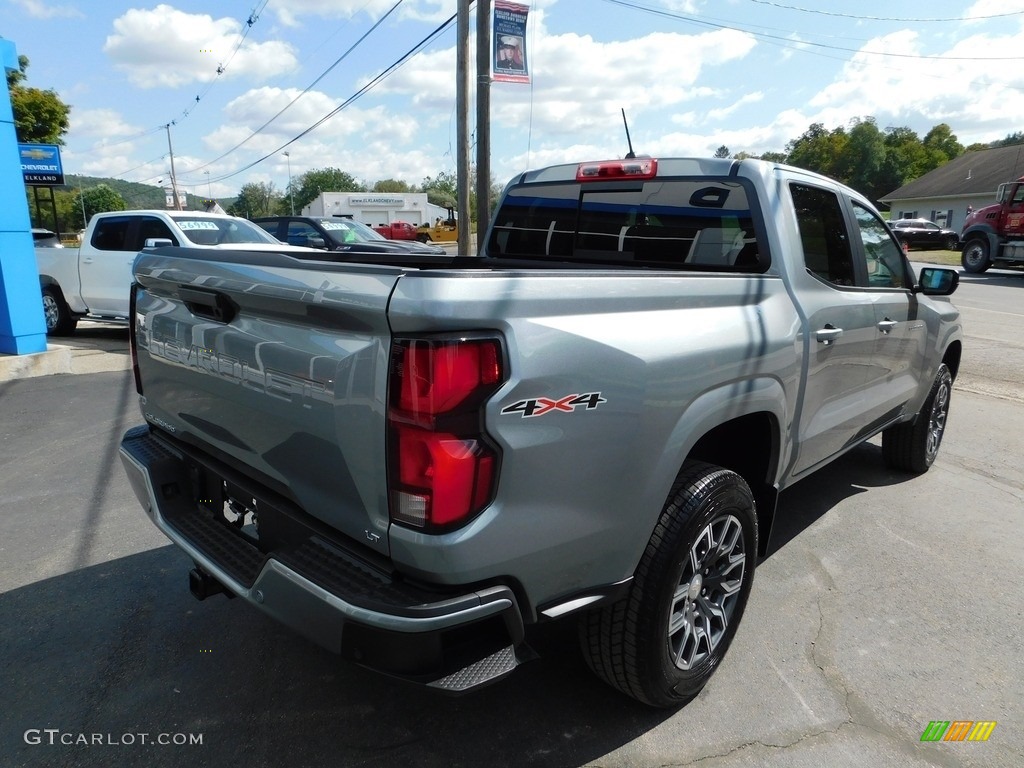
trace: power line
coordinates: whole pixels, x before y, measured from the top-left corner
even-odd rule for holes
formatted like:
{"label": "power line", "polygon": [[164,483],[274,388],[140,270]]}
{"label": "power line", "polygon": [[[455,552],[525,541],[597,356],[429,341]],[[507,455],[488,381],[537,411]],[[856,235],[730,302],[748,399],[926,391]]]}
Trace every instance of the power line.
{"label": "power line", "polygon": [[1024,56],[1018,57],[973,57],[935,56],[863,50],[807,41],[800,41],[795,45],[792,38],[752,31],[741,27],[717,23],[658,9],[648,7],[624,0],[603,0],[605,2],[662,17],[669,18],[701,26],[745,33],[779,46],[799,50],[804,46],[808,46],[849,53],[921,60],[948,61],[989,61],[996,62],[1024,60]]}
{"label": "power line", "polygon": [[859,15],[805,8],[778,3],[771,0],[749,0],[753,3],[770,6],[785,10],[789,10],[812,14],[869,21],[885,21],[923,23],[934,22],[951,22],[976,21],[1024,15],[1023,11],[1018,11],[979,16],[939,18],[912,18]]}
{"label": "power line", "polygon": [[261,126],[240,142],[216,158],[204,164],[191,169],[183,174],[187,176],[195,173],[215,163],[234,152],[260,133],[305,95],[339,64],[345,59],[400,6],[404,0],[399,0],[388,11],[361,36],[358,40],[294,98]]}
{"label": "power line", "polygon": [[[187,108],[182,111],[176,120],[180,120],[187,118],[195,108],[209,92],[225,72],[245,41],[253,26],[268,4],[270,0],[263,0],[260,4],[253,8],[244,25],[243,31],[236,45],[226,60],[218,65],[215,76],[200,93],[194,97],[194,102]],[[157,130],[163,129],[165,125],[160,125]],[[175,120],[171,120],[170,124],[176,124]]]}
{"label": "power line", "polygon": [[457,18],[457,14],[453,14],[418,43],[365,85],[353,94],[340,105],[292,138],[274,150],[236,170],[212,180],[218,182],[234,177],[276,155],[295,142],[307,135],[357,100],[407,63],[409,59],[432,42],[452,25]]}
{"label": "power line", "polygon": [[209,82],[204,90],[196,96],[192,105],[181,113],[179,117],[175,119],[128,137],[113,142],[93,144],[93,149],[103,149],[136,140],[165,129],[168,124],[176,125],[178,120],[186,119],[195,107],[209,92],[217,81],[224,73],[246,39],[252,27],[268,4],[270,0],[261,0],[260,4],[254,7],[246,21],[244,30],[237,43],[225,63],[218,66],[215,78]]}

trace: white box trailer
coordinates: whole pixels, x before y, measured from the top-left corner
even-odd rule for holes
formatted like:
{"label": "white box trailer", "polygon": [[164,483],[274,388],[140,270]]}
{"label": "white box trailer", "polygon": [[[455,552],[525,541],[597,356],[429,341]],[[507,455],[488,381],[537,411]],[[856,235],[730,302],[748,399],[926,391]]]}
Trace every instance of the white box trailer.
{"label": "white box trailer", "polygon": [[302,214],[310,216],[341,217],[349,217],[372,227],[389,225],[397,221],[407,222],[415,227],[428,221],[432,210],[429,206],[426,193],[372,193],[350,192],[323,192],[302,210]]}

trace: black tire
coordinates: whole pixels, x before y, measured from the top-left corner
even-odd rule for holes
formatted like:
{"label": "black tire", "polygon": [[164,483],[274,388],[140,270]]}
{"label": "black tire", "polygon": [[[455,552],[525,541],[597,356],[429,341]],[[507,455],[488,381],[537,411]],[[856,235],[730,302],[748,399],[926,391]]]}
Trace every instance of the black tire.
{"label": "black tire", "polygon": [[47,335],[52,336],[67,336],[73,333],[77,325],[77,319],[71,312],[59,288],[52,286],[47,286],[42,289],[42,299]]}
{"label": "black tire", "polygon": [[427,243],[432,242],[430,235],[425,233],[420,233],[416,238],[419,242],[423,243]]}
{"label": "black tire", "polygon": [[655,529],[637,567],[628,595],[615,603],[580,616],[579,635],[584,656],[592,671],[612,687],[646,704],[657,707],[678,707],[697,695],[717,669],[735,633],[749,596],[757,557],[757,526],[754,500],[745,480],[734,472],[700,462],[687,462],[674,483]]}
{"label": "black tire", "polygon": [[975,238],[966,242],[962,251],[962,266],[967,273],[978,274],[983,273],[989,269],[991,265],[988,242],[985,239]]}
{"label": "black tire", "polygon": [[949,368],[943,363],[939,368],[931,389],[915,421],[901,424],[889,428],[882,433],[883,461],[891,468],[918,474],[926,472],[934,462],[941,444],[948,418],[952,386],[952,378]]}
{"label": "black tire", "polygon": [[954,235],[949,235],[944,244],[944,249],[954,251],[959,249],[959,245],[960,241],[958,236]]}

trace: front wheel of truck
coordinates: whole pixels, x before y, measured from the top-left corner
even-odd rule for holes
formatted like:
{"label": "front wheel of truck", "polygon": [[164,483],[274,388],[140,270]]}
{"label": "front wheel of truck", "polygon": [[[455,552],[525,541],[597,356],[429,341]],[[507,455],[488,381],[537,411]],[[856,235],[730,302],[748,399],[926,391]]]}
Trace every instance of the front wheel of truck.
{"label": "front wheel of truck", "polygon": [[931,389],[915,421],[891,426],[882,433],[883,460],[888,467],[917,474],[923,473],[929,469],[937,456],[947,423],[952,387],[952,377],[949,368],[943,363],[939,367]]}
{"label": "front wheel of truck", "polygon": [[52,286],[46,286],[42,291],[42,302],[47,335],[54,336],[70,336],[74,331],[77,324],[77,319],[71,312],[59,288]]}
{"label": "front wheel of truck", "polygon": [[978,274],[983,273],[989,269],[991,264],[988,241],[978,238],[974,238],[965,243],[962,252],[962,266],[967,273]]}
{"label": "front wheel of truck", "polygon": [[639,562],[628,596],[613,604],[581,616],[579,627],[581,645],[588,665],[605,683],[642,702],[655,707],[678,707],[697,695],[717,669],[737,629],[751,590],[757,552],[757,526],[754,500],[745,480],[734,472],[700,462],[687,462],[672,488],[652,536]]}

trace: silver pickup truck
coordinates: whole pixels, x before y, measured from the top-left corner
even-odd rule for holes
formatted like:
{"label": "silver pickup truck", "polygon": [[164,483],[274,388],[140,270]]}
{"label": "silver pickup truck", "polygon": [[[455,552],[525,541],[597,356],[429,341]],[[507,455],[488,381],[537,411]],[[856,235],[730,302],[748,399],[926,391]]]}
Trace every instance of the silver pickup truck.
{"label": "silver pickup truck", "polygon": [[125,434],[120,452],[135,492],[156,525],[194,560],[190,588],[199,599],[222,591],[244,599],[348,660],[453,693],[501,678],[532,654],[525,641],[531,625],[574,615],[588,665],[610,685],[652,706],[676,706],[692,698],[710,678],[734,636],[750,592],[757,559],[767,547],[780,491],[879,432],[884,462],[897,470],[924,473],[937,456],[961,354],[960,315],[947,298],[958,284],[955,271],[926,268],[917,279],[892,233],[864,197],[822,176],[760,161],[643,158],[558,166],[525,173],[507,185],[478,256],[413,257],[373,264],[311,262],[280,253],[160,249],[138,255],[130,323],[137,389],[146,423]]}

